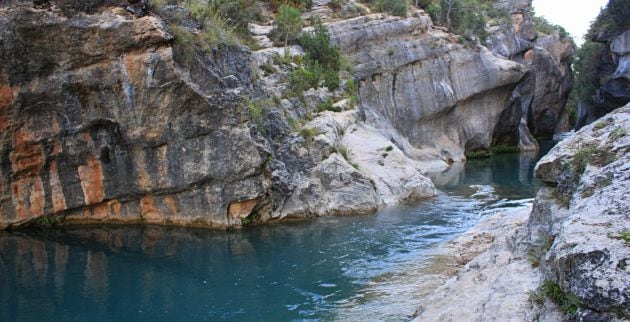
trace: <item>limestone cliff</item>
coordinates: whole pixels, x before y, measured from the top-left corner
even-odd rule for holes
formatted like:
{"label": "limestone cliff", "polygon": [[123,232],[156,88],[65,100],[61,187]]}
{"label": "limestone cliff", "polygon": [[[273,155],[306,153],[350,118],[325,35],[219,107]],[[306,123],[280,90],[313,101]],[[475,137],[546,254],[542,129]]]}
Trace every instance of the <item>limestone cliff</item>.
{"label": "limestone cliff", "polygon": [[[525,133],[521,139],[525,139],[527,130],[536,137],[550,137],[559,132],[569,131],[568,115],[565,108],[573,83],[573,76],[571,68],[572,61],[576,48],[571,38],[566,34],[557,29],[545,34],[536,29],[533,19],[532,0],[522,0],[520,1],[495,1],[495,6],[509,12],[513,23],[511,27],[495,23],[490,27],[491,35],[487,42],[488,47],[498,54],[530,67],[531,72],[513,93],[510,106],[503,115],[502,123],[511,126],[518,124],[520,133]],[[495,142],[505,142],[505,130],[501,129],[495,136]],[[527,142],[522,142],[521,146],[532,145]]]}
{"label": "limestone cliff", "polygon": [[264,195],[270,182],[264,171],[265,153],[260,150],[241,118],[239,91],[246,90],[250,79],[247,51],[239,47],[224,48],[206,56],[196,55],[184,59],[172,42],[172,36],[161,18],[154,16],[135,18],[119,7],[89,6],[89,14],[65,11],[68,7],[81,10],[70,1],[59,1],[51,8],[34,8],[30,2],[3,5],[0,9],[1,68],[0,73],[0,226],[17,225],[41,216],[53,214],[62,215],[65,220],[188,224],[221,227],[240,224],[240,214],[251,210]]}
{"label": "limestone cliff", "polygon": [[[506,40],[495,41],[491,49],[467,42],[435,25],[424,11],[411,9],[405,18],[372,12],[359,2],[350,1],[334,15],[327,0],[316,1],[302,16],[322,15],[331,39],[354,66],[351,77],[357,82],[356,94],[349,80],[343,80],[338,89],[312,88],[291,97],[289,74],[298,67],[304,52],[298,45],[277,49],[269,39],[273,24],[249,26],[259,46],[253,51],[239,44],[199,44],[187,40],[185,34],[198,35],[202,27],[183,6],[168,5],[141,18],[125,9],[127,1],[39,1],[13,0],[0,4],[0,228],[38,221],[43,223],[136,222],[225,228],[289,218],[370,212],[385,205],[434,196],[435,189],[425,172],[445,169],[450,163],[465,160],[465,153],[488,149],[496,144],[519,144],[522,149],[536,148],[529,130],[547,124],[550,130],[561,118],[562,100],[550,99],[567,84],[568,75],[548,73],[549,68],[527,61],[538,51],[542,58],[536,61],[561,69],[572,47],[557,35],[536,38],[540,46],[526,45],[503,56],[499,45],[524,41],[506,27]],[[555,111],[550,119],[536,117],[539,105]],[[525,33],[524,23],[514,26]],[[355,110],[353,96],[359,97]]]}
{"label": "limestone cliff", "polygon": [[618,107],[630,102],[630,29],[628,29],[618,35],[614,36],[607,32],[600,32],[595,34],[591,40],[601,46],[601,50],[598,54],[593,68],[594,77],[599,81],[593,93],[584,93],[587,94],[593,94],[592,97],[581,98],[578,111],[578,118],[576,126],[578,129],[593,122],[607,113]]}

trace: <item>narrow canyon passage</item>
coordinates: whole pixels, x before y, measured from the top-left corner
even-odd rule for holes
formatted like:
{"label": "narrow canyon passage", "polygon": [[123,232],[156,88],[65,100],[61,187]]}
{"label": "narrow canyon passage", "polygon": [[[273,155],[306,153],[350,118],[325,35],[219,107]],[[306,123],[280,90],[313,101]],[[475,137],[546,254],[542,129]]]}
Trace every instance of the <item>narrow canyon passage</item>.
{"label": "narrow canyon passage", "polygon": [[186,320],[266,320],[323,319],[362,320],[375,318],[381,320],[407,320],[414,311],[422,280],[406,278],[408,272],[421,270],[427,263],[426,251],[438,243],[453,238],[487,215],[506,208],[524,207],[531,204],[536,184],[531,175],[537,156],[533,154],[507,154],[487,159],[473,160],[444,174],[435,175],[434,180],[441,190],[437,198],[403,206],[387,208],[374,215],[320,218],[309,222],[256,226],[239,231],[224,232],[195,229],[131,226],[108,226],[2,232],[0,236],[0,319],[33,320]]}

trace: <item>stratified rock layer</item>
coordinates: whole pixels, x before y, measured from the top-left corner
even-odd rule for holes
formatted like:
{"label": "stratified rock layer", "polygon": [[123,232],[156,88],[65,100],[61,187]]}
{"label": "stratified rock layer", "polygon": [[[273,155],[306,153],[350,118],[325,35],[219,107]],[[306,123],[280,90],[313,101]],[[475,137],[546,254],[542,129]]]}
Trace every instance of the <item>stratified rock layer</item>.
{"label": "stratified rock layer", "polygon": [[[534,97],[553,97],[533,92],[533,69],[478,45],[462,44],[459,37],[434,26],[427,14],[418,10],[403,18],[361,10],[350,15],[324,17],[333,42],[356,64],[354,76],[358,86],[358,112],[352,111],[354,100],[347,94],[345,80],[335,92],[323,87],[305,90],[299,98],[287,94],[288,76],[295,64],[274,62],[282,48],[265,48],[253,53],[243,46],[201,46],[174,39],[167,21],[178,20],[178,32],[199,33],[200,27],[181,6],[166,5],[144,17],[135,17],[124,9],[126,0],[90,1],[64,0],[37,2],[14,0],[0,4],[0,227],[15,226],[53,215],[42,222],[137,222],[225,228],[289,218],[369,212],[383,206],[434,196],[437,190],[424,174],[431,170],[443,170],[452,163],[465,160],[465,152],[486,151],[495,144],[518,144],[523,149],[536,149],[526,117]],[[270,26],[252,26],[257,39],[269,47]],[[317,2],[306,15],[331,12],[324,2]],[[541,88],[556,88],[563,78],[550,76]],[[567,51],[546,50],[540,56],[562,57]],[[333,100],[335,113],[321,111],[322,103]],[[289,56],[305,54],[299,46],[288,47]],[[518,32],[529,38],[532,29],[521,23]],[[521,8],[529,3],[512,1],[502,5]],[[559,45],[554,37],[545,49]],[[549,69],[543,63],[536,73]]]}
{"label": "stratified rock layer", "polygon": [[490,148],[494,131],[501,115],[508,103],[513,89],[528,71],[524,66],[493,54],[483,47],[469,47],[459,43],[457,37],[434,28],[429,17],[420,10],[411,17],[403,18],[374,14],[332,23],[328,25],[334,43],[353,61],[357,62],[355,73],[358,80],[362,116],[368,124],[387,134],[405,152],[420,160],[442,160],[444,165],[450,162],[465,160],[464,152]]}
{"label": "stratified rock layer", "polygon": [[[262,198],[269,180],[263,175],[263,162],[266,156],[260,154],[247,126],[240,122],[239,98],[233,91],[250,80],[246,52],[239,48],[226,48],[210,57],[195,55],[181,60],[163,19],[153,16],[134,18],[118,8],[101,8],[96,13],[65,16],[61,11],[33,9],[27,6],[16,5],[0,8],[0,22],[2,61],[0,81],[0,226],[16,225],[47,214],[64,214],[67,221],[105,221],[191,224],[225,228],[241,220],[228,214],[229,205]],[[200,66],[192,74],[186,64]],[[234,81],[225,81],[229,75]]]}

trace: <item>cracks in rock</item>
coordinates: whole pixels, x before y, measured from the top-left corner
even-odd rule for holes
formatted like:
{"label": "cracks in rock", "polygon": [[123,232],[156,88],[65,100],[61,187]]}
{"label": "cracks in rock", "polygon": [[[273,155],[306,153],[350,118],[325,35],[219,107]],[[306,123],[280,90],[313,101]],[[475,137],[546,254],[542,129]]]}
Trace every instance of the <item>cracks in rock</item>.
{"label": "cracks in rock", "polygon": [[397,74],[394,70],[394,72],[392,72],[392,80],[391,97],[393,106],[397,112],[399,110],[398,107],[396,97],[396,86],[397,78]]}

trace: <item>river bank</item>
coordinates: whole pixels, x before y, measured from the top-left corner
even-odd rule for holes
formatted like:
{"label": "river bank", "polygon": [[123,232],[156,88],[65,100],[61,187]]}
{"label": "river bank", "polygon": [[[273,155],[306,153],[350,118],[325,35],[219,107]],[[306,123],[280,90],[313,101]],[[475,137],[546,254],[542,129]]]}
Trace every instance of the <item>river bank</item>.
{"label": "river bank", "polygon": [[533,314],[528,299],[528,293],[536,290],[541,275],[532,268],[526,257],[521,253],[527,237],[526,225],[532,206],[523,209],[501,212],[486,218],[462,235],[437,247],[433,252],[430,267],[434,278],[444,281],[442,285],[422,298],[414,321],[479,321],[491,317],[495,320],[502,321],[517,319],[525,321],[532,321]]}
{"label": "river bank", "polygon": [[627,184],[630,179],[630,104],[611,113],[603,119],[582,129],[559,143],[536,164],[535,175],[546,184],[537,193],[533,206],[529,209],[501,213],[488,217],[459,237],[438,247],[432,260],[439,269],[437,276],[446,281],[441,286],[420,299],[415,321],[478,321],[482,320],[563,321],[626,321],[630,316],[630,268],[630,202]]}

